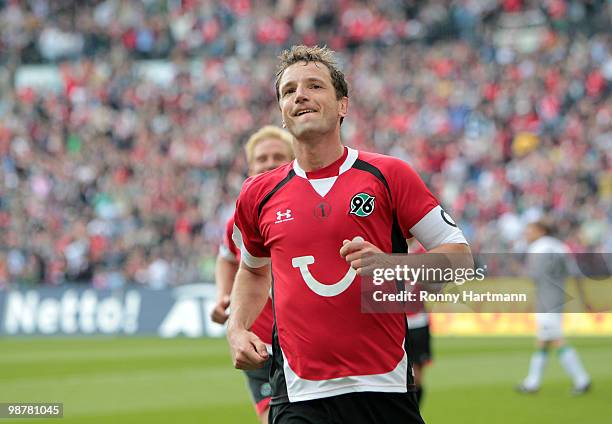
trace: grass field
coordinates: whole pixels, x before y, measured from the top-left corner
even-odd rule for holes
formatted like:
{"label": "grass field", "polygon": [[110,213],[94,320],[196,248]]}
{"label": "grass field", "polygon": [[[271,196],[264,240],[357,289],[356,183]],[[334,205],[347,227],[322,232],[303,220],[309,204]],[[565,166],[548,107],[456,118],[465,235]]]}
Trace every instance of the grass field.
{"label": "grass field", "polygon": [[[127,338],[73,339],[0,339],[0,402],[64,402],[64,420],[0,420],[0,424],[11,422],[114,423],[257,423],[241,373],[231,368],[225,340],[214,340]],[[436,359],[426,375],[428,385],[423,413],[427,423],[572,424],[578,423],[599,424],[612,424],[612,338],[577,338],[570,340],[579,352],[594,381],[593,392],[579,398],[569,396],[570,384],[554,356],[547,370],[544,384],[540,393],[530,396],[515,394],[511,388],[526,374],[532,343],[532,338],[435,338]]]}

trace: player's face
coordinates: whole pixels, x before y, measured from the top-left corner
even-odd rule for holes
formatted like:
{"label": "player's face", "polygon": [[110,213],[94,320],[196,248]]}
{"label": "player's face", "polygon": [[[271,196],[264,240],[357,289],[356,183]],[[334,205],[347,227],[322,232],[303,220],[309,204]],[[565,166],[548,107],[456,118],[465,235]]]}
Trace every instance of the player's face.
{"label": "player's face", "polygon": [[532,243],[543,235],[542,231],[540,229],[537,225],[530,224],[526,227],[525,231],[524,236],[526,240],[528,243]]}
{"label": "player's face", "polygon": [[253,149],[253,155],[251,163],[249,165],[249,171],[250,175],[256,175],[277,168],[277,167],[287,163],[291,160],[291,155],[288,144],[283,141],[276,138],[267,138],[258,142]]}
{"label": "player's face", "polygon": [[324,64],[317,62],[301,62],[292,65],[285,69],[279,84],[280,98],[279,104],[282,114],[283,121],[286,125],[288,130],[298,139],[308,139],[332,132],[339,128],[340,118],[346,116],[348,104],[348,98],[344,97],[339,100],[336,97],[336,92],[332,82],[330,71]]}

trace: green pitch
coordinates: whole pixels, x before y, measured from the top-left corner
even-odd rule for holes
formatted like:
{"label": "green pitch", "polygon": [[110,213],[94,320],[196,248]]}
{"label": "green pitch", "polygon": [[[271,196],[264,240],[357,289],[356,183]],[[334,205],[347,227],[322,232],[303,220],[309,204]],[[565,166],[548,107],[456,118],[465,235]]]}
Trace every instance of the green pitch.
{"label": "green pitch", "polygon": [[[91,339],[0,339],[0,402],[64,402],[64,420],[16,420],[0,419],[0,424],[11,422],[101,423],[257,423],[242,374],[232,369],[225,340],[210,340],[127,338]],[[612,376],[612,338],[577,338],[572,340],[594,380],[593,392],[579,398],[569,396],[570,385],[554,356],[549,364],[541,393],[531,396],[515,394],[512,387],[526,374],[532,343],[531,338],[435,338],[435,362],[426,372],[427,388],[423,414],[428,423],[483,423],[543,424],[584,423],[595,424],[611,422]]]}

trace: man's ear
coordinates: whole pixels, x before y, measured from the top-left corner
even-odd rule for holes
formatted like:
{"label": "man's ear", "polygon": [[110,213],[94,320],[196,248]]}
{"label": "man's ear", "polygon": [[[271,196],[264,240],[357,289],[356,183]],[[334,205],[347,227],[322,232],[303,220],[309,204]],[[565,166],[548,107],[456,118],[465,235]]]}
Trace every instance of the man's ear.
{"label": "man's ear", "polygon": [[348,97],[342,97],[339,101],[339,116],[343,117],[347,117],[346,116],[348,112]]}

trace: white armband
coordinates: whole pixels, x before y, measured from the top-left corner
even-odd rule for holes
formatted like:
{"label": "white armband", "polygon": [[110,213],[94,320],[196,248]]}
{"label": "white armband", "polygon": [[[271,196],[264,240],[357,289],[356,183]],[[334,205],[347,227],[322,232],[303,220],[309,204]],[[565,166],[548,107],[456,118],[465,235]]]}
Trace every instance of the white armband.
{"label": "white armband", "polygon": [[457,226],[453,219],[438,205],[428,213],[416,224],[410,230],[411,234],[416,237],[426,250],[432,249],[442,244],[451,243],[468,244],[462,232]]}

